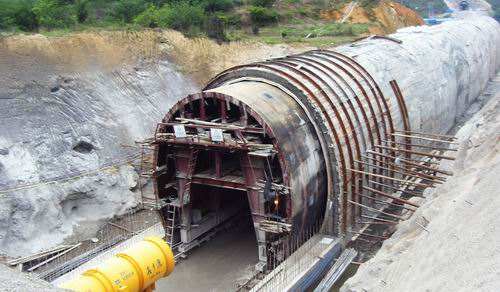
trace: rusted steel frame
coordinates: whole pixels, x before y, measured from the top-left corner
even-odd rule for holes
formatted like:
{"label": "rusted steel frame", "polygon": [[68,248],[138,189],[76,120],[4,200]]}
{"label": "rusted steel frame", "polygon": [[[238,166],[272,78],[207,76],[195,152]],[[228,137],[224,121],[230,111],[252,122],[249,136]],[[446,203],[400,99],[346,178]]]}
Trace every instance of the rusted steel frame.
{"label": "rusted steel frame", "polygon": [[[371,100],[363,86],[355,76],[345,68],[339,64],[327,58],[323,58],[331,65],[339,69],[347,75],[357,86],[366,100],[366,103],[371,114],[375,129],[376,136],[378,141],[382,140],[381,139],[381,135],[379,129],[379,124],[372,104],[372,100]],[[338,57],[327,54],[323,54],[332,58],[337,59]],[[355,70],[351,64],[346,63],[351,69]],[[383,113],[384,112],[380,111],[382,120],[383,118]],[[365,107],[360,104],[360,109]],[[368,123],[366,127],[370,127],[370,123]],[[375,94],[375,100],[379,101],[378,100]],[[303,54],[306,55],[308,54]],[[385,125],[385,120],[384,123]]]}
{"label": "rusted steel frame", "polygon": [[[441,181],[437,181],[433,179],[428,178],[424,178],[416,174],[412,174],[411,172],[406,172],[399,170],[394,170],[394,172],[403,175],[410,177],[416,178],[428,181],[430,182],[427,182],[433,185],[434,184],[439,184],[444,183]],[[385,170],[390,170],[390,169],[386,167],[382,167],[377,165],[366,162],[360,161],[355,161],[358,163],[362,163],[368,166],[369,166],[382,169]]]}
{"label": "rusted steel frame", "polygon": [[357,205],[368,210],[380,213],[381,214],[395,218],[399,220],[406,220],[407,218],[383,211],[378,209],[361,204],[350,200],[347,201],[352,204]]}
{"label": "rusted steel frame", "polygon": [[[416,171],[399,165],[391,163],[388,163],[393,167],[415,175],[418,176],[423,179],[434,180],[439,180],[440,183],[444,182],[446,179],[442,177],[427,174]],[[376,157],[371,157],[366,155],[362,155],[363,158],[378,162],[382,161],[375,158]],[[386,164],[385,162],[382,163]]]}
{"label": "rusted steel frame", "polygon": [[386,201],[372,197],[366,195],[360,194],[360,196],[369,199],[367,200],[372,200],[379,203],[388,205],[398,207],[411,211],[416,211],[415,209],[408,207],[404,206],[404,205],[391,202]]}
{"label": "rusted steel frame", "polygon": [[421,206],[417,204],[400,198],[375,189],[373,189],[369,187],[363,187],[363,189],[377,194],[384,197],[389,198],[402,203],[405,204],[418,208]]}
{"label": "rusted steel frame", "polygon": [[396,80],[393,80],[389,82],[397,98],[400,103],[401,109],[406,121],[406,124],[405,131],[411,131],[411,126],[409,116],[409,114],[404,97],[398,84]]}
{"label": "rusted steel frame", "polygon": [[221,129],[225,131],[229,131],[233,132],[240,131],[244,133],[262,134],[264,135],[266,134],[264,130],[265,129],[253,129],[249,127],[235,128],[223,124],[210,126],[208,125],[194,124],[190,124],[174,123],[170,122],[168,123],[159,123],[159,124],[167,126],[172,127],[175,125],[181,125],[187,128],[192,128],[209,129],[216,128]]}
{"label": "rusted steel frame", "polygon": [[[274,148],[278,151],[278,156],[283,174],[284,185],[289,186],[290,183],[288,177],[289,167],[287,161],[283,156],[280,146],[274,135],[272,128],[268,127],[264,120],[255,112],[245,104],[239,100],[237,100],[230,96],[218,93],[208,92],[202,92],[200,93],[192,94],[187,97],[188,101],[190,102],[198,99],[213,98],[218,100],[223,96],[225,100],[227,100],[236,104],[242,105],[246,107],[249,114],[252,115],[263,128],[265,134],[269,136],[273,142]],[[166,123],[170,121],[175,113],[186,106],[188,103],[185,99],[181,99],[173,106],[165,116],[162,121]],[[292,213],[291,202],[289,199],[287,209],[287,216],[290,217]],[[157,156],[154,160],[157,161]]]}
{"label": "rusted steel frame", "polygon": [[[359,107],[362,113],[371,144],[374,144],[373,136],[366,113],[357,95],[344,78],[333,69],[318,61],[316,59],[322,60],[328,63],[329,60],[320,56],[313,56],[303,54],[305,55],[295,55],[287,59],[298,60],[312,67],[326,75],[333,83],[337,85],[345,97],[353,115],[360,128],[360,136],[364,142],[365,138],[363,131],[363,127],[359,118],[357,110],[354,107],[347,93],[344,89],[333,76],[337,77],[351,92]],[[355,145],[359,148],[359,142],[357,138],[358,134],[345,106],[340,97],[330,85],[326,81],[325,83],[327,86],[334,94],[338,99],[342,110],[347,118],[352,129],[353,137],[355,140]],[[359,180],[358,185],[363,184],[362,179]],[[358,165],[362,171],[363,169],[362,165]],[[365,141],[364,146],[366,151],[366,143]],[[359,155],[357,155],[358,159]]]}
{"label": "rusted steel frame", "polygon": [[402,180],[391,177],[380,175],[368,172],[356,170],[354,169],[348,169],[351,171],[359,173],[364,174],[371,176],[395,181],[408,184],[414,185],[426,188],[432,186],[430,186],[426,184],[418,183],[405,180]]}
{"label": "rusted steel frame", "polygon": [[[337,100],[340,107],[343,113],[346,117],[350,128],[351,128],[357,152],[360,153],[356,156],[359,157],[361,154],[361,147],[359,142],[358,135],[363,138],[363,133],[358,133],[349,113],[341,98],[334,89],[329,83],[318,76],[316,76],[333,94]],[[335,71],[321,63],[315,60],[307,58],[297,56],[295,57],[290,57],[287,59],[293,60],[297,60],[306,64],[319,71],[326,76],[335,84],[339,87],[342,93],[345,97],[347,101],[349,98],[347,94],[344,90],[338,83],[330,74],[338,75]],[[349,103],[352,114],[359,125],[361,126],[359,119],[356,112],[353,107],[352,103]]]}
{"label": "rusted steel frame", "polygon": [[[363,145],[366,150],[366,144],[364,134],[362,131],[363,128],[358,113],[355,109],[353,104],[350,99],[348,94],[335,78],[332,77],[334,76],[340,80],[343,85],[350,90],[355,99],[358,99],[358,105],[360,105],[359,99],[354,91],[344,78],[333,69],[320,62],[316,60],[310,55],[297,55],[288,58],[300,60],[306,63],[310,62],[315,65],[310,65],[316,68],[328,77],[339,88],[346,100],[350,110],[356,122],[359,126],[361,131],[359,135],[363,141]],[[339,99],[339,103],[344,113],[348,118],[351,124],[353,124],[352,121],[349,117],[348,112],[339,95],[334,93]],[[369,138],[373,146],[373,135],[370,128],[368,128]],[[368,119],[365,114],[363,118],[365,119],[365,123],[369,123]],[[326,58],[314,56],[318,59],[324,59]],[[362,112],[364,109],[360,107]],[[330,85],[329,87],[333,91]],[[353,133],[357,133],[355,130]]]}
{"label": "rusted steel frame", "polygon": [[403,149],[391,147],[389,147],[381,145],[376,145],[373,147],[389,150],[393,150],[397,152],[401,152],[415,154],[415,155],[431,157],[441,159],[450,160],[454,160],[457,158],[448,156],[443,155],[433,154],[424,152],[416,151],[411,151]]}
{"label": "rusted steel frame", "polygon": [[[357,111],[354,107],[352,102],[344,88],[340,85],[338,79],[347,88],[349,89],[357,103],[361,111],[361,115],[363,116],[370,141],[373,146],[374,140],[373,135],[367,115],[356,93],[345,79],[333,69],[327,66],[318,60],[328,63],[332,62],[331,61],[321,56],[303,54],[289,57],[289,59],[299,60],[311,66],[326,75],[341,91],[345,98],[356,121],[359,126],[360,132],[359,134],[364,143],[363,144],[366,151],[366,147],[365,136],[363,132],[363,128]],[[333,88],[327,83],[327,85],[330,89],[337,97],[339,99],[339,103],[351,126],[356,145],[360,145],[357,139],[358,134],[354,125],[343,102]],[[358,183],[362,185],[362,180]],[[333,76],[337,78],[336,80]]]}
{"label": "rusted steel frame", "polygon": [[[314,59],[318,59],[326,63],[338,68],[338,64],[334,63],[329,59],[322,56],[307,54],[302,54],[300,55],[295,55],[289,58],[305,59],[309,61],[314,62],[327,70],[331,74],[338,78],[345,87],[350,91],[358,106],[361,112],[361,116],[363,117],[366,128],[371,145],[374,145],[374,139],[372,129],[367,115],[365,109],[360,100],[358,95],[344,77],[339,74],[331,68]],[[364,139],[363,127],[359,118],[357,110],[355,109],[351,100],[347,94],[342,86],[332,77],[330,77],[334,82],[341,90],[346,97],[347,102],[356,120],[360,127],[361,137]],[[365,149],[367,147],[365,142]]]}
{"label": "rusted steel frame", "polygon": [[412,135],[403,134],[397,133],[393,133],[392,136],[401,137],[406,137],[423,140],[432,142],[445,143],[456,145],[458,145],[458,143],[453,141],[437,139],[425,137]]}
{"label": "rusted steel frame", "polygon": [[[449,148],[432,146],[424,145],[412,144],[408,144],[401,142],[395,142],[396,145],[410,146],[418,148],[423,148],[435,150],[446,151],[451,151],[455,152],[459,150],[457,149],[453,149]],[[390,141],[385,140],[381,140],[386,144],[390,143]]]}
{"label": "rusted steel frame", "polygon": [[[378,84],[374,79],[372,75],[360,64],[354,59],[346,55],[336,51],[326,50],[316,50],[315,52],[320,51],[318,52],[323,52],[327,54],[335,55],[347,60],[348,64],[352,65],[352,68],[357,71],[356,68],[358,68],[360,72],[363,72],[371,82],[375,88],[384,106],[389,124],[389,128],[391,133],[395,132],[394,125],[391,113],[385,97]],[[364,77],[361,73],[359,73],[368,84],[371,84]]]}
{"label": "rusted steel frame", "polygon": [[405,187],[398,186],[400,185],[396,186],[381,183],[370,180],[367,182],[374,184],[375,184],[392,189],[393,190],[396,192],[401,192],[402,194],[406,194],[410,196],[418,197],[423,198],[423,197],[421,194],[410,191],[406,189],[401,189]]}
{"label": "rusted steel frame", "polygon": [[[378,84],[374,79],[372,75],[360,64],[352,58],[346,55],[339,52],[328,50],[317,50],[313,52],[318,52],[336,59],[342,62],[350,67],[357,73],[358,73],[368,86],[374,96],[379,110],[381,114],[381,118],[383,122],[384,130],[386,137],[389,137],[393,141],[395,141],[395,137],[390,136],[387,130],[387,126],[385,122],[385,118],[386,116],[389,126],[389,132],[394,134],[394,125],[392,116],[391,111],[388,105],[384,95],[380,88]],[[378,98],[381,100],[385,110],[385,113],[381,107]],[[378,95],[377,95],[373,89],[373,85],[374,86]],[[395,157],[395,152],[391,152]],[[389,175],[393,175],[391,172]]]}
{"label": "rusted steel frame", "polygon": [[[342,157],[342,160],[345,162],[341,145],[339,137],[336,129],[335,124],[332,120],[323,104],[316,97],[313,92],[309,90],[312,94],[311,96],[316,102],[320,108],[323,113],[332,133],[334,134],[334,139],[336,140],[339,154],[339,158]],[[287,64],[273,61],[268,63],[276,66],[285,68],[297,74],[305,79],[310,83],[323,95],[325,99],[330,101],[330,106],[332,106],[331,102],[328,96],[320,86],[311,78],[302,72],[291,66]],[[350,143],[349,138],[346,134],[347,132],[342,122],[340,125],[345,137],[346,146],[348,147],[348,154],[350,159],[350,163],[351,167],[354,167],[354,164],[351,150],[350,149]],[[344,163],[343,170],[344,185],[347,189],[347,174],[346,169]],[[351,191],[354,192],[356,187],[351,183]],[[306,88],[308,87],[302,84]],[[307,208],[304,209],[307,210]]]}
{"label": "rusted steel frame", "polygon": [[[334,55],[329,54],[322,51],[312,51],[315,52],[319,52],[319,55],[323,55],[328,57],[322,57],[317,54],[311,54],[314,56],[320,58],[329,64],[339,69],[347,75],[356,85],[364,96],[373,120],[375,131],[378,141],[381,141],[381,137],[379,128],[379,124],[371,100],[363,86],[351,72],[339,64],[328,58],[332,58],[339,61],[346,65],[357,73],[363,79],[370,89],[373,95],[379,110],[384,132],[387,136],[387,128],[384,117],[384,113],[381,108],[377,95],[373,89],[371,85],[361,73],[351,64]],[[358,105],[365,119],[367,131],[371,137],[371,131],[372,131],[370,122],[369,122],[363,105],[360,101],[357,94],[353,90],[353,94]],[[301,55],[305,56],[312,55],[307,53]],[[373,146],[373,138],[371,138],[372,144]],[[388,116],[390,113],[388,110]],[[389,175],[393,175],[390,172]],[[352,89],[350,86],[348,88]]]}
{"label": "rusted steel frame", "polygon": [[352,231],[351,233],[364,236],[380,239],[384,239],[383,240],[390,238],[389,237],[383,236],[381,236],[369,234],[357,232]]}
{"label": "rusted steel frame", "polygon": [[[451,176],[453,173],[451,172],[432,167],[424,165],[417,163],[418,161],[403,159],[405,158],[399,158],[400,160],[401,161],[407,164],[417,168],[422,168],[427,170],[436,172]],[[395,157],[391,157],[388,155],[387,155],[374,151],[369,150],[366,152],[375,155],[377,155],[382,157],[385,156],[389,156],[389,158],[397,159]]]}
{"label": "rusted steel frame", "polygon": [[[374,35],[365,36],[354,40],[353,43],[355,43],[363,40],[378,39],[383,39],[391,41],[396,43],[401,44],[404,42],[400,40],[392,37],[382,35],[378,35],[376,34]],[[351,46],[353,45],[352,43]]]}
{"label": "rusted steel frame", "polygon": [[386,219],[375,217],[364,215],[363,215],[360,217],[367,219],[379,221],[384,222],[396,224],[398,224],[398,222],[396,221],[394,221]]}
{"label": "rusted steel frame", "polygon": [[245,191],[248,189],[246,185],[241,183],[229,181],[221,179],[213,178],[208,178],[193,176],[191,180],[193,184],[200,184],[224,188],[228,188]]}
{"label": "rusted steel frame", "polygon": [[[388,136],[389,132],[392,133],[394,132],[394,126],[391,113],[386,100],[382,92],[370,73],[366,69],[353,59],[348,56],[335,51],[325,50],[315,50],[313,52],[325,55],[335,59],[347,65],[359,75],[367,85],[372,93],[374,97],[379,111],[381,115],[382,122],[385,135]],[[389,126],[389,131],[385,122],[385,115],[387,118]],[[366,98],[368,99],[367,95],[363,87],[362,91]],[[380,101],[381,101],[384,107],[385,111],[382,108]],[[375,86],[376,91],[374,90],[373,86]],[[373,108],[372,113],[373,115]]]}
{"label": "rusted steel frame", "polygon": [[425,136],[437,138],[453,140],[457,140],[458,139],[454,136],[450,135],[439,134],[427,133],[412,131],[403,131],[397,130],[394,132],[399,133],[407,134],[411,135],[413,134]]}
{"label": "rusted steel frame", "polygon": [[[402,96],[401,92],[397,83],[395,80],[391,80],[393,81],[390,81],[390,85],[393,91],[399,106],[400,112],[403,122],[403,126],[406,132],[411,130],[408,113],[405,102]],[[410,145],[412,144],[411,138],[406,137],[408,138],[405,138],[405,146],[406,150],[410,151],[412,150]],[[411,159],[411,155],[408,151],[405,156],[409,159]],[[395,145],[390,145],[393,146]]]}
{"label": "rusted steel frame", "polygon": [[[330,96],[323,90],[324,95],[338,120],[344,135],[347,149],[350,160],[353,161],[352,149],[350,144],[349,133],[346,128],[343,120],[334,102],[332,97]],[[332,92],[336,99],[340,101],[340,98],[328,82],[327,82],[317,74],[307,68],[308,65],[328,76],[329,75],[318,67],[311,63],[306,61],[301,60],[299,61],[294,61],[301,65],[307,65],[300,68],[309,74],[319,81]],[[355,128],[349,115],[343,103],[339,103],[340,106],[343,112],[347,119],[349,127],[350,127],[352,132],[355,148],[357,155],[356,157],[360,157],[361,151],[357,137],[357,133]],[[350,195],[354,195],[359,188],[362,182],[356,181],[356,176],[351,178],[351,181],[354,180],[354,192]],[[291,65],[298,65],[295,63],[283,60],[278,62],[282,62]],[[359,198],[352,198],[358,201],[359,201]],[[354,211],[352,220],[354,221]],[[351,162],[352,168],[354,166]],[[291,57],[286,59],[292,59]]]}
{"label": "rusted steel frame", "polygon": [[[286,72],[272,67],[265,63],[255,63],[251,64],[233,67],[222,72],[210,81],[205,88],[205,90],[221,85],[230,81],[229,78],[232,75],[242,74],[237,71],[245,72],[244,70],[254,71],[257,77],[264,74],[275,75],[277,80],[272,80],[272,82],[260,81],[272,85],[270,86],[284,87],[286,93],[288,90],[290,96],[299,103],[308,116],[314,126],[319,139],[321,143],[325,162],[328,179],[328,196],[334,196],[334,190],[338,190],[339,194],[345,194],[344,187],[340,187],[336,180],[337,176],[333,173],[339,164],[343,174],[346,169],[342,151],[339,151],[339,156],[337,161],[336,155],[330,146],[335,142],[340,150],[338,141],[331,141],[331,135],[325,135],[327,129],[323,120],[320,116],[315,108],[310,105],[315,104],[321,108],[321,106],[316,99],[314,94],[300,81]],[[338,226],[337,214],[341,213],[345,215],[345,212],[335,212],[334,221],[334,229]],[[342,232],[345,232],[347,227],[345,226],[346,220],[343,218]],[[342,185],[346,186],[345,177]],[[347,209],[347,203],[345,203],[344,209]],[[244,75],[240,77],[246,79]],[[293,92],[298,89],[298,92]],[[309,100],[304,100],[305,97]],[[315,101],[312,103],[311,100]]]}
{"label": "rusted steel frame", "polygon": [[[277,68],[270,66],[266,63],[255,63],[248,65],[236,67],[242,69],[248,69],[257,70],[254,68],[259,68],[264,69],[273,73],[295,88],[300,90],[300,94],[305,95],[303,96],[309,100],[304,101],[295,94],[296,93],[291,92],[291,97],[297,102],[311,104],[311,99],[321,110],[321,102],[319,102],[313,92],[308,89],[302,82],[286,72]],[[334,151],[333,151],[327,146],[334,142],[332,142],[323,145],[322,141],[322,147],[325,158],[325,162],[328,179],[328,194],[332,195],[334,190],[337,185],[333,171],[337,166],[332,164],[337,163]],[[317,127],[316,123],[321,123],[321,126],[325,127],[325,120],[321,117],[320,121],[316,120],[319,119],[312,114],[311,122]],[[326,132],[316,129],[316,133],[321,142],[321,138],[331,140],[330,134],[325,138],[325,134]],[[343,152],[339,151],[339,162],[345,174],[345,166]],[[318,115],[316,109],[310,110],[312,109],[302,106],[301,106],[306,113],[310,114],[312,110],[317,117]],[[338,139],[336,142],[339,150],[341,148]],[[346,186],[345,177],[344,179],[343,185]],[[273,86],[277,86],[271,83],[267,83]],[[340,189],[340,193],[344,193],[344,191]],[[334,226],[336,226],[338,222],[334,222]],[[285,88],[288,92],[291,89]],[[333,136],[335,137],[336,133],[334,131]],[[345,226],[343,231],[345,233]],[[326,127],[323,129],[328,130]],[[225,73],[229,74],[230,72]]]}

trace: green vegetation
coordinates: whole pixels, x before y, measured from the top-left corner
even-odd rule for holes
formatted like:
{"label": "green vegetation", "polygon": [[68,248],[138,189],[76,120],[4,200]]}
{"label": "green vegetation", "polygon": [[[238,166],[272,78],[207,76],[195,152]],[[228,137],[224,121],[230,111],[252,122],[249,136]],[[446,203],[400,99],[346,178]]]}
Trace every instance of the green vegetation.
{"label": "green vegetation", "polygon": [[[304,42],[308,44],[329,44],[336,43],[338,39],[352,39],[368,31],[366,25],[336,24],[318,19],[321,9],[333,7],[329,0],[287,0],[283,1],[271,0],[0,0],[0,31],[15,31],[38,32],[51,35],[60,35],[73,31],[78,31],[96,28],[101,29],[113,29],[169,28],[181,31],[190,36],[204,35],[219,41],[238,40],[255,40],[268,43],[291,42]],[[372,6],[374,1],[362,0],[367,2]],[[340,6],[343,0],[334,2]]]}

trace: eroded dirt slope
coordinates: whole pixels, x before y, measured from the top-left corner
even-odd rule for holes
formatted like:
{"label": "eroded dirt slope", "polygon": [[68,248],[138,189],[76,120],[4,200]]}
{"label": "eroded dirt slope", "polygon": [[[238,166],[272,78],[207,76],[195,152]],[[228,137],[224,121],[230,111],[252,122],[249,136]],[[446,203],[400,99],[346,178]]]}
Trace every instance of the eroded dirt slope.
{"label": "eroded dirt slope", "polygon": [[352,1],[356,3],[350,14],[349,13],[353,4],[348,4],[339,10],[334,9],[330,10],[326,10],[321,13],[321,17],[326,20],[337,21],[342,20],[346,13],[350,16],[346,17],[346,22],[350,23],[367,24],[369,27],[371,33],[380,34],[394,33],[397,29],[409,26],[417,26],[425,24],[422,17],[416,12],[398,3],[391,1],[380,1],[379,5],[371,6],[363,6],[359,3],[362,1]]}

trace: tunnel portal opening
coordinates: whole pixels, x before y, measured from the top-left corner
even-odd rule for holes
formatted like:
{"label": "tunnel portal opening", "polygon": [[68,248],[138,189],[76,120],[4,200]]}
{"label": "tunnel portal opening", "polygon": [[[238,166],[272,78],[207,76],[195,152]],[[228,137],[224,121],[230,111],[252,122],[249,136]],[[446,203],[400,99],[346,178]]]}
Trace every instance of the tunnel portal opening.
{"label": "tunnel portal opening", "polygon": [[276,253],[276,246],[284,246],[281,241],[290,237],[292,229],[292,204],[287,183],[282,171],[283,159],[279,154],[279,148],[269,128],[259,116],[244,104],[224,95],[206,92],[183,99],[172,109],[158,126],[155,136],[156,145],[155,154],[156,167],[155,176],[155,192],[163,204],[161,211],[168,242],[180,252],[184,253],[209,238],[246,212],[252,219],[259,259],[256,269],[265,270],[283,260],[284,253]]}

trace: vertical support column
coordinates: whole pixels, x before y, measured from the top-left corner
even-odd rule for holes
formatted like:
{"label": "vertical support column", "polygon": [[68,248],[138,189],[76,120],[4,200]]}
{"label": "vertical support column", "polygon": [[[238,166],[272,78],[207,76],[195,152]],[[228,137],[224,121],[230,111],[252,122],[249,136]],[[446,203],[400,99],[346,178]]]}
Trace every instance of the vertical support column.
{"label": "vertical support column", "polygon": [[178,183],[178,197],[181,213],[181,223],[184,227],[181,231],[181,240],[184,242],[189,241],[187,234],[191,228],[191,181],[195,169],[198,150],[191,148],[189,149],[176,149],[174,153],[175,155],[175,162],[177,171],[176,175]]}
{"label": "vertical support column", "polygon": [[215,152],[214,155],[215,160],[214,158],[215,166],[215,174],[217,178],[221,178],[222,176],[222,153],[220,152]]}
{"label": "vertical support column", "polygon": [[263,189],[256,184],[261,180],[265,180],[265,159],[258,157],[252,157],[246,153],[241,155],[241,165],[243,173],[245,177],[247,188],[247,195],[251,212],[252,212],[252,218],[255,230],[258,245],[259,261],[257,268],[262,271],[267,269],[267,258],[266,237],[266,233],[258,229],[259,224],[265,217],[265,207],[264,205],[265,201]]}

